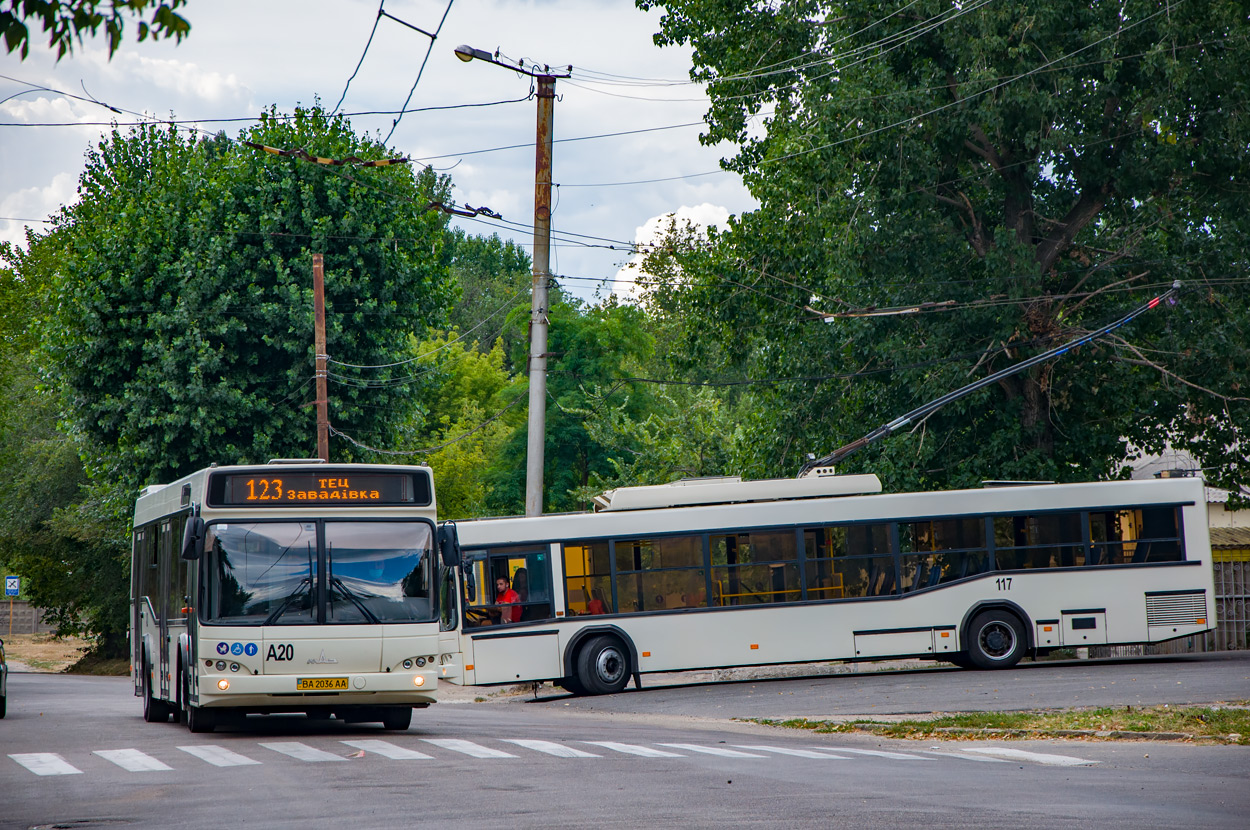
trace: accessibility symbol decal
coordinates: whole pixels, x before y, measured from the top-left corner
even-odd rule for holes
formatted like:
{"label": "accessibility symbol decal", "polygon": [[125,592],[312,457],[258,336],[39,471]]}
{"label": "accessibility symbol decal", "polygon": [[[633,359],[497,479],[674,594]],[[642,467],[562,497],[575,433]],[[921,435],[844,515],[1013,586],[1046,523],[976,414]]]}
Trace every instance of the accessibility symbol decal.
{"label": "accessibility symbol decal", "polygon": [[247,643],[244,650],[247,656],[255,656],[258,652],[258,648],[257,644],[253,643]]}
{"label": "accessibility symbol decal", "polygon": [[226,655],[230,649],[229,645],[225,642],[219,642],[216,647],[218,654],[222,655]]}
{"label": "accessibility symbol decal", "polygon": [[237,642],[231,645],[230,650],[231,653],[236,656],[242,655],[244,650],[243,645]]}

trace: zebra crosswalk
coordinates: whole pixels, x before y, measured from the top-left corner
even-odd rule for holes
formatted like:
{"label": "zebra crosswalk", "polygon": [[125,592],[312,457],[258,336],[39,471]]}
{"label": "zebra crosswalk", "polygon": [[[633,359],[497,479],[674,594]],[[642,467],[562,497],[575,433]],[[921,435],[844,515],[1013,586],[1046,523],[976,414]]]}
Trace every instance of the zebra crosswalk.
{"label": "zebra crosswalk", "polygon": [[[927,750],[891,751],[844,747],[807,747],[769,744],[685,743],[669,742],[650,744],[595,740],[561,742],[522,738],[498,738],[498,743],[508,745],[508,750],[462,738],[420,738],[413,741],[363,740],[326,741],[320,747],[297,741],[263,741],[248,745],[232,744],[232,748],[211,744],[176,746],[183,756],[159,758],[135,748],[100,749],[88,753],[129,773],[144,774],[169,772],[181,767],[179,761],[194,761],[222,768],[248,766],[285,761],[308,763],[340,763],[372,755],[390,761],[434,761],[457,757],[496,761],[516,760],[529,753],[574,760],[624,756],[654,759],[673,759],[711,756],[754,763],[784,758],[826,762],[846,762],[870,757],[903,762],[933,762],[941,759],[996,763],[1010,762],[1057,766],[1091,766],[1098,762],[1077,757],[994,746],[935,747]],[[86,759],[67,759],[58,753],[13,753],[7,757],[36,776],[83,775]]]}

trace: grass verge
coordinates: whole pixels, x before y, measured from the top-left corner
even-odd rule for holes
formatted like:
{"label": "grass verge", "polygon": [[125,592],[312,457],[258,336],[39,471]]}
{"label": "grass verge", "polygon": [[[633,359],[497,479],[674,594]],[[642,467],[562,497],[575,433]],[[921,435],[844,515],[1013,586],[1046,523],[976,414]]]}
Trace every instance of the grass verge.
{"label": "grass verge", "polygon": [[861,719],[840,722],[802,719],[779,720],[750,719],[760,724],[826,733],[868,732],[884,737],[905,739],[1070,738],[1098,740],[1176,740],[1245,745],[1250,745],[1250,701],[1230,704],[1205,706],[1170,706],[1106,708],[1044,712],[971,713],[939,716],[927,719],[884,721]]}

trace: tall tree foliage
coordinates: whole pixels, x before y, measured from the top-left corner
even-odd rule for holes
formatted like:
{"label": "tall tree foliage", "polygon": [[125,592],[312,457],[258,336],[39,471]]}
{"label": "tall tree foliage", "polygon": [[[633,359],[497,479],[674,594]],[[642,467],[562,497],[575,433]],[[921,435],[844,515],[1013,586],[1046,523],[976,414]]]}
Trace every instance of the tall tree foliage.
{"label": "tall tree foliage", "polygon": [[[419,208],[446,196],[448,182],[429,171],[396,166],[361,169],[315,165],[296,157],[273,155],[225,138],[195,140],[158,125],[114,133],[89,153],[76,202],[57,215],[52,231],[29,239],[28,250],[6,252],[19,283],[40,288],[30,330],[39,333],[40,367],[46,384],[61,394],[59,414],[85,464],[91,487],[37,526],[80,544],[45,546],[42,605],[100,635],[109,653],[124,630],[127,551],[125,525],[138,486],[172,479],[213,462],[238,463],[314,455],[312,252],[324,253],[329,356],[348,364],[388,364],[406,355],[409,335],[444,317],[451,292],[442,253],[446,217]],[[347,121],[313,107],[285,117],[272,110],[241,136],[251,143],[338,159],[380,159],[392,155],[376,141],[355,135]],[[336,386],[329,403],[332,420],[349,432],[386,433],[411,406],[402,386]],[[99,592],[86,586],[96,578],[104,583]]]}
{"label": "tall tree foliage", "polygon": [[[1010,2],[874,1],[757,3],[740,0],[638,0],[640,8],[664,7],[658,44],[693,46],[693,79],[706,82],[711,101],[705,142],[734,142],[740,149],[725,165],[740,174],[762,206],[701,246],[676,245],[656,257],[656,306],[689,321],[686,366],[796,381],[756,393],[769,415],[750,426],[765,468],[792,474],[808,450],[823,453],[949,390],[1109,322],[1179,280],[1191,289],[1176,307],[1159,308],[1104,340],[967,397],[850,463],[883,472],[894,485],[969,484],[983,477],[1071,478],[1111,474],[1129,444],[1151,451],[1169,440],[1194,452],[1214,481],[1228,486],[1250,478],[1246,430],[1250,417],[1246,274],[1250,160],[1250,24],[1244,4],[1230,0]],[[848,315],[820,319],[811,310]]]}
{"label": "tall tree foliage", "polygon": [[[22,60],[28,56],[30,45],[29,22],[39,23],[48,41],[48,47],[56,51],[58,59],[73,51],[75,42],[81,43],[85,34],[95,36],[102,27],[110,57],[120,47],[127,17],[137,18],[136,40],[143,41],[150,36],[154,39],[174,37],[178,42],[189,33],[190,23],[175,10],[186,4],[186,0],[67,0],[7,0],[0,9],[0,35],[4,41],[7,53],[19,50]],[[143,20],[142,15],[150,9],[150,20]]]}
{"label": "tall tree foliage", "polygon": [[[63,210],[52,233],[33,239],[26,262],[54,268],[52,289],[59,296],[44,345],[55,380],[66,391],[69,421],[108,455],[98,465],[117,464],[116,476],[130,484],[171,479],[211,462],[256,462],[272,457],[313,455],[313,328],[312,253],[324,252],[329,357],[348,364],[386,364],[404,355],[408,334],[441,317],[449,296],[445,269],[440,261],[445,216],[412,208],[443,196],[447,184],[429,171],[396,166],[344,172],[289,157],[277,157],[223,138],[195,142],[166,127],[144,126],[113,136],[89,154],[77,203]],[[386,149],[354,134],[346,121],[312,108],[287,119],[271,111],[244,139],[277,148],[303,148],[322,157],[378,159]],[[338,386],[329,403],[333,421],[352,430],[378,434],[407,403],[401,389]]]}

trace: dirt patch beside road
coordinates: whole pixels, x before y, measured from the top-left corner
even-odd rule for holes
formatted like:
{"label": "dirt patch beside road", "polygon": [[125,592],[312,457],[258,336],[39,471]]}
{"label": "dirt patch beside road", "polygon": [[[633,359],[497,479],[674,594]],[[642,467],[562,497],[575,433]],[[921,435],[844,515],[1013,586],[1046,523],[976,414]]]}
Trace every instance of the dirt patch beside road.
{"label": "dirt patch beside road", "polygon": [[89,642],[81,638],[57,638],[46,634],[16,634],[2,637],[5,645],[6,658],[12,671],[44,672],[53,673],[62,672],[80,660],[89,646]]}

